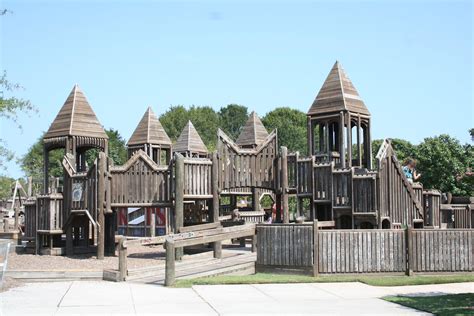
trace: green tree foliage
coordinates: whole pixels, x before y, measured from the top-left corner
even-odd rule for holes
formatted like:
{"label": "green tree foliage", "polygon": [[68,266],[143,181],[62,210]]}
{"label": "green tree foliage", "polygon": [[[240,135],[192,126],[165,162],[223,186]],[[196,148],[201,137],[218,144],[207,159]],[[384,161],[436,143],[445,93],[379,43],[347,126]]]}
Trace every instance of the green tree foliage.
{"label": "green tree foliage", "polygon": [[0,176],[0,201],[3,200],[5,200],[11,197],[12,193],[12,189],[15,182],[15,179],[8,177],[4,176]]}
{"label": "green tree foliage", "polygon": [[[442,135],[434,137],[427,138],[417,146],[405,140],[399,139],[392,139],[392,145],[399,161],[402,165],[404,160],[409,157],[414,158],[417,162],[417,169],[422,175],[420,180],[423,184],[425,188],[439,189],[443,192],[450,192],[455,195],[474,195],[474,187],[472,171],[474,169],[474,149],[472,145],[468,144],[462,145],[458,140],[447,135]],[[372,142],[374,158],[383,140],[375,140]]]}
{"label": "green tree foliage", "polygon": [[[409,157],[416,158],[417,152],[417,146],[403,139],[393,138],[391,140],[392,146],[396,154],[398,160],[402,163]],[[374,159],[376,155],[383,141],[384,140],[378,139],[372,141],[372,152]]]}
{"label": "green tree foliage", "polygon": [[[109,138],[108,143],[108,155],[112,160],[115,165],[122,165],[126,162],[128,157],[125,139],[119,134],[118,130],[110,129],[105,130]],[[99,150],[95,149],[91,149],[86,152],[86,161],[89,166],[93,164],[98,155]]]}
{"label": "green tree foliage", "polygon": [[206,106],[191,106],[188,110],[183,106],[179,105],[177,106],[173,106],[166,112],[160,116],[160,121],[171,140],[176,141],[188,121],[191,120],[206,146],[211,151],[215,149],[216,139],[216,135],[219,124],[219,117],[212,107]]}
{"label": "green tree foliage", "polygon": [[441,136],[426,138],[417,148],[417,153],[416,158],[418,161],[417,169],[422,173],[422,182],[426,188],[435,188],[445,192],[450,192],[456,195],[472,195],[474,192],[472,185],[472,176],[466,176],[468,169],[472,170],[474,167],[474,150],[472,146],[467,144],[463,146],[458,140],[447,135],[439,135]]}
{"label": "green tree foliage", "polygon": [[248,108],[244,106],[235,104],[230,104],[221,108],[218,114],[219,116],[219,127],[228,135],[233,139],[236,140],[240,133],[249,116],[248,112]]}
{"label": "green tree foliage", "polygon": [[307,131],[306,127],[307,121],[306,114],[301,111],[287,107],[279,107],[269,112],[263,117],[262,122],[269,131],[277,128],[278,130],[279,146],[286,146],[289,150],[291,152],[299,151],[304,156],[307,152]]}
{"label": "green tree foliage", "polygon": [[[22,112],[27,113],[36,110],[29,100],[25,100],[11,95],[13,93],[19,90],[24,89],[17,83],[13,83],[8,81],[6,71],[4,71],[0,78],[0,119],[10,120],[16,123],[19,128],[22,126],[18,123],[18,114]],[[14,153],[9,150],[6,146],[5,140],[0,138],[0,167],[3,167],[6,161],[13,159]]]}

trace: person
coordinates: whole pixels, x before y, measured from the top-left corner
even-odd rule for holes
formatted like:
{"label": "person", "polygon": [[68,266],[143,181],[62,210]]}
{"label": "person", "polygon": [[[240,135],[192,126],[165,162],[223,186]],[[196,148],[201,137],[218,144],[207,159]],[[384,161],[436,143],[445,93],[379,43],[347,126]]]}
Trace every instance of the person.
{"label": "person", "polygon": [[417,173],[416,169],[416,162],[414,159],[410,158],[408,158],[405,162],[403,168],[402,168],[405,175],[407,179],[410,183],[412,183],[419,180],[418,179],[421,177],[421,174]]}

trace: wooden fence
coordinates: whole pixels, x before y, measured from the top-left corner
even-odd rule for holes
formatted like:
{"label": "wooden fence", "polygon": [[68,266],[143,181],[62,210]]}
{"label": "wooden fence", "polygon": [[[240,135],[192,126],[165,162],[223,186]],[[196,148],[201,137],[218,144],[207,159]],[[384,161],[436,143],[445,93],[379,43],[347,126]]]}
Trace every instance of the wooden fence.
{"label": "wooden fence", "polygon": [[474,230],[470,229],[425,230],[421,229],[351,230],[322,230],[316,220],[314,223],[298,224],[257,225],[257,271],[281,271],[294,270],[315,275],[321,274],[376,273],[396,273],[455,272],[465,272],[474,271]]}

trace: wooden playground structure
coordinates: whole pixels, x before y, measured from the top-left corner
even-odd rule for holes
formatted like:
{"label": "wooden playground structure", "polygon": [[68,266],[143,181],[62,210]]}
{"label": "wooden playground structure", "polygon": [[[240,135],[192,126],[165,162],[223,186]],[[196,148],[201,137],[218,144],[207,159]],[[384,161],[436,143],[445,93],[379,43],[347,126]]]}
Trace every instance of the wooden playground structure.
{"label": "wooden playground structure", "polygon": [[[336,61],[308,113],[308,156],[290,152],[284,147],[279,147],[277,130],[268,133],[256,113],[252,112],[238,139],[234,141],[220,129],[217,134],[217,150],[210,154],[190,120],[174,145],[153,111],[149,107],[127,143],[129,160],[122,166],[114,166],[108,154],[108,137],[80,88],[75,86],[44,137],[44,181],[41,195],[29,198],[24,204],[26,218],[24,240],[28,240],[35,254],[67,255],[88,252],[96,253],[99,259],[107,255],[114,255],[117,246],[123,250],[127,242],[118,235],[143,237],[149,243],[164,243],[166,239],[157,235],[173,235],[177,238],[167,244],[177,249],[176,254],[180,258],[180,249],[194,243],[180,240],[175,234],[187,233],[204,234],[200,241],[213,244],[215,255],[219,256],[222,240],[249,236],[254,224],[263,222],[265,213],[260,206],[261,195],[270,195],[275,201],[274,223],[289,223],[300,216],[305,221],[318,220],[323,229],[399,229],[408,227],[436,229],[447,228],[470,228],[474,225],[473,212],[470,205],[456,206],[442,205],[440,191],[424,190],[421,184],[408,182],[389,140],[384,141],[373,161],[371,143],[371,115],[341,65]],[[49,176],[49,152],[56,149],[64,149],[63,179],[52,181]],[[225,228],[237,222],[229,219],[237,207],[236,196],[249,196],[252,207],[239,213],[241,228]],[[97,158],[92,165],[87,165],[87,154],[92,150],[98,151]],[[297,214],[289,214],[289,198],[296,198]],[[205,225],[214,232],[199,233],[199,227]],[[230,205],[226,207],[221,203],[224,197],[230,197]]]}

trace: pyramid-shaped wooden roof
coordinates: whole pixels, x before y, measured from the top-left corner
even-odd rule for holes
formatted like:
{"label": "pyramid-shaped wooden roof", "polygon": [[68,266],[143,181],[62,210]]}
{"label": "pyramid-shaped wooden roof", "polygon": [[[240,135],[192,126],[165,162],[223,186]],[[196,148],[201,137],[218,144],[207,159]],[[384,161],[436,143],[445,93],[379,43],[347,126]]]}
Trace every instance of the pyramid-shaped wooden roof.
{"label": "pyramid-shaped wooden roof", "polygon": [[129,140],[127,144],[128,145],[156,144],[157,145],[171,145],[172,143],[169,137],[158,119],[150,107],[149,106],[136,128]]}
{"label": "pyramid-shaped wooden roof", "polygon": [[106,133],[88,102],[84,94],[76,83],[69,95],[53,122],[44,136],[45,139],[54,137],[73,136],[80,136],[100,138],[109,139]]}
{"label": "pyramid-shaped wooden roof", "polygon": [[250,115],[246,123],[236,141],[239,146],[257,146],[265,140],[269,135],[263,124],[257,114],[253,111]]}
{"label": "pyramid-shaped wooden roof", "polygon": [[344,110],[367,115],[371,115],[358,93],[356,89],[347,75],[340,63],[337,60],[325,81],[316,98],[308,112],[308,115],[314,115]]}
{"label": "pyramid-shaped wooden roof", "polygon": [[181,153],[188,152],[206,154],[208,153],[207,147],[205,145],[197,131],[191,121],[188,122],[182,131],[175,144],[173,148],[174,153],[175,152]]}

